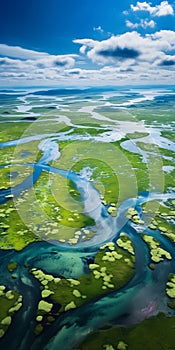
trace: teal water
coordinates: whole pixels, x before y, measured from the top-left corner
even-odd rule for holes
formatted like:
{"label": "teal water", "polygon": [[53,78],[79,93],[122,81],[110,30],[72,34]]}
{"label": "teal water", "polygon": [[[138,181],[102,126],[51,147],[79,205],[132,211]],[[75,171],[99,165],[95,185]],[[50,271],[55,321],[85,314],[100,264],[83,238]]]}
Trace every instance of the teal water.
{"label": "teal water", "polygon": [[[140,233],[123,217],[128,207],[136,205],[142,215],[140,204],[152,199],[161,201],[170,198],[175,198],[175,194],[172,190],[164,195],[157,193],[143,193],[137,198],[129,198],[120,205],[118,219],[110,217],[107,213],[107,208],[101,204],[99,193],[88,179],[82,179],[79,175],[66,170],[57,169],[47,164],[58,154],[58,145],[56,141],[74,138],[67,132],[63,134],[38,135],[0,143],[0,148],[15,146],[19,143],[26,143],[32,140],[47,140],[42,146],[43,155],[37,164],[30,164],[34,169],[34,176],[30,177],[21,184],[12,189],[0,191],[0,202],[4,203],[6,195],[12,192],[16,198],[25,189],[31,188],[40,176],[42,170],[59,174],[72,180],[77,186],[86,205],[87,213],[90,208],[89,198],[95,202],[94,210],[89,211],[92,218],[100,225],[101,231],[91,240],[71,247],[66,244],[61,245],[56,242],[40,242],[31,244],[20,252],[0,250],[0,272],[1,284],[5,284],[11,289],[17,289],[23,296],[23,305],[19,312],[14,316],[14,320],[6,335],[1,340],[2,349],[18,350],[71,350],[91,331],[100,327],[105,324],[110,323],[121,325],[129,325],[139,322],[143,319],[162,311],[169,315],[173,313],[167,306],[167,298],[165,292],[165,287],[168,273],[175,270],[175,256],[174,245],[161,235],[159,231],[146,230],[146,234],[150,234],[161,242],[162,247],[171,253],[173,261],[165,261],[158,266],[155,271],[151,271],[148,267],[150,260],[149,250],[141,238]],[[34,335],[35,321],[35,314],[40,295],[39,284],[30,273],[31,267],[37,267],[55,275],[76,278],[86,272],[87,260],[93,258],[97,250],[101,244],[110,240],[116,240],[122,227],[134,243],[136,260],[136,268],[134,277],[127,285],[117,292],[112,292],[105,297],[94,300],[78,309],[62,314],[52,326],[44,331],[37,339]],[[128,94],[125,90],[122,97],[126,99],[128,104],[131,99],[143,98],[140,104],[150,103],[155,109],[163,94],[159,94],[149,103],[143,92],[135,91]],[[7,270],[7,263],[12,260],[18,261],[18,267],[15,273],[18,277],[13,280]],[[168,95],[165,89],[164,94],[164,107],[173,106],[174,101],[172,95]],[[63,93],[43,91],[43,96],[62,96]],[[91,93],[91,100],[95,100],[94,91],[84,91],[84,98]],[[174,144],[170,143],[165,149],[174,151]],[[127,145],[129,152],[136,151],[132,144]],[[18,98],[13,95],[6,95],[7,100]],[[159,132],[156,136],[158,141],[163,141]],[[96,90],[96,94],[104,94],[103,90]],[[149,313],[150,302],[153,310]],[[4,94],[0,95],[0,99],[4,99]],[[26,115],[30,115],[30,111],[26,111]],[[41,95],[40,90],[35,96]],[[24,267],[26,261],[28,266]],[[151,88],[147,88],[148,93]]]}

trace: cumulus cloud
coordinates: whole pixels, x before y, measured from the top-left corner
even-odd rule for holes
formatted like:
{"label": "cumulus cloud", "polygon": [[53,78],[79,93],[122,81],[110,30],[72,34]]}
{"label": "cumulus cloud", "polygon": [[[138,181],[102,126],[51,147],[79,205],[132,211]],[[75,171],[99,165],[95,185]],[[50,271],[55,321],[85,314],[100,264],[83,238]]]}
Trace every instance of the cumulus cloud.
{"label": "cumulus cloud", "polygon": [[0,77],[2,78],[17,79],[24,78],[27,80],[44,79],[57,79],[64,70],[73,68],[76,60],[79,56],[74,54],[66,55],[52,55],[48,53],[35,51],[26,49],[19,47],[11,46],[0,44]]}
{"label": "cumulus cloud", "polygon": [[[114,62],[118,61],[119,62],[127,60],[133,60],[137,58],[140,54],[140,53],[138,49],[133,47],[133,45],[130,40],[127,40],[126,36],[128,35],[132,41],[133,34],[131,33],[127,33],[120,36],[112,36],[109,39],[101,41],[90,40],[86,39],[74,40],[74,43],[80,44],[83,48],[83,52],[87,54],[87,57],[91,59],[92,61],[96,63],[105,64],[109,62]],[[80,52],[82,53],[82,48],[80,48]]]}
{"label": "cumulus cloud", "polygon": [[[156,73],[160,78],[163,72],[167,70],[172,72],[174,65],[175,57],[174,59],[175,41],[175,31],[167,30],[162,30],[154,33],[142,35],[136,31],[128,32],[116,36],[112,36],[108,39],[99,41],[83,39],[73,41],[84,47],[84,53],[93,63],[103,67],[104,71],[104,74],[112,79],[112,74],[118,77],[123,75],[131,78],[131,75],[135,80],[135,76],[148,74],[151,80]],[[113,68],[115,70],[111,73]]]}
{"label": "cumulus cloud", "polygon": [[[136,31],[128,32],[120,35],[112,36],[108,39],[100,41],[90,40],[86,39],[74,40],[74,42],[86,48],[86,52],[87,56],[95,62],[100,63],[106,63],[106,59],[107,60],[111,58],[115,63],[118,58],[130,59],[135,58],[140,58],[142,61],[146,55],[148,60],[150,57],[154,57],[159,56],[162,52],[171,51],[175,50],[175,31],[167,30],[163,30],[150,34],[142,35]],[[102,57],[102,61],[100,60],[100,56]]]}
{"label": "cumulus cloud", "polygon": [[69,68],[74,66],[75,61],[73,57],[66,55],[57,55],[59,56],[53,55],[49,55],[49,56],[35,61],[34,64],[35,65],[40,68],[47,68],[56,67],[61,69],[62,68]]}
{"label": "cumulus cloud", "polygon": [[144,2],[140,2],[138,1],[135,6],[132,4],[131,3],[130,7],[133,12],[140,11],[145,11],[150,13],[150,15],[157,17],[165,16],[170,15],[174,15],[174,11],[172,5],[167,2],[169,1],[162,1],[159,5],[153,6],[149,3],[145,1]]}
{"label": "cumulus cloud", "polygon": [[128,20],[126,20],[126,23],[125,21],[127,27],[133,29],[137,29],[135,28],[142,27],[144,29],[150,28],[154,28],[156,24],[155,21],[146,19],[141,19],[140,22],[136,23],[134,23]]}
{"label": "cumulus cloud", "polygon": [[[128,84],[134,82],[138,84],[145,79],[148,83],[163,82],[173,82],[175,78],[175,31],[167,30],[163,30],[144,35],[134,30],[118,35],[113,35],[109,38],[104,40],[94,40],[87,38],[74,40],[75,45],[80,45],[80,55],[54,55],[27,50],[27,54],[23,48],[15,49],[9,46],[5,45],[5,51],[0,50],[0,75],[1,81],[9,81],[32,82],[37,81],[42,84],[47,84],[59,81],[59,83],[69,83],[82,84],[94,84],[98,85],[102,83],[108,84],[119,83]],[[94,68],[89,70],[88,60],[92,61],[93,65],[89,65]],[[4,50],[4,46],[0,44],[0,49]],[[82,59],[85,65],[80,65]]]}

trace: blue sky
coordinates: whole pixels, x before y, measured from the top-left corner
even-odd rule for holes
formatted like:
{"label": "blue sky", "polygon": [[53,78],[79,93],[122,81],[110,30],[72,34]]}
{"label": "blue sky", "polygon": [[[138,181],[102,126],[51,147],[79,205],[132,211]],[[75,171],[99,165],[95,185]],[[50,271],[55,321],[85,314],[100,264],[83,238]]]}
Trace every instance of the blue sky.
{"label": "blue sky", "polygon": [[123,85],[132,83],[139,84],[172,84],[175,80],[175,1],[148,1],[108,0],[30,0],[30,2],[18,0],[14,1],[9,0],[1,1],[0,22],[0,85],[68,85]]}

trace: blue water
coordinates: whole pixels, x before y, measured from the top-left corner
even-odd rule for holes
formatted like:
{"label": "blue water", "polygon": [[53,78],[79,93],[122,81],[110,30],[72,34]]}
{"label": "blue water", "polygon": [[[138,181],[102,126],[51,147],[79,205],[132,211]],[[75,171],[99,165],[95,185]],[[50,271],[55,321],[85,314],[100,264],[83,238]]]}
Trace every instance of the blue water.
{"label": "blue water", "polygon": [[[174,245],[158,232],[145,228],[145,233],[149,234],[158,239],[164,249],[170,252],[172,257],[171,261],[164,260],[153,272],[148,267],[151,261],[148,247],[142,239],[140,234],[125,217],[125,213],[130,206],[135,207],[138,211],[141,218],[142,214],[141,204],[155,198],[157,200],[167,199],[168,197],[175,198],[175,193],[172,192],[165,196],[155,193],[140,193],[137,198],[129,198],[120,205],[117,218],[109,217],[106,205],[102,205],[99,194],[90,181],[71,171],[58,169],[47,164],[52,156],[53,148],[50,142],[50,148],[43,150],[43,157],[35,164],[28,164],[35,172],[19,185],[14,188],[0,191],[0,204],[4,203],[8,200],[6,196],[12,193],[15,199],[25,190],[32,188],[43,171],[56,173],[74,182],[80,193],[88,214],[88,197],[92,198],[97,204],[89,214],[101,228],[101,229],[91,241],[80,242],[75,246],[53,242],[39,242],[31,244],[20,252],[12,250],[4,251],[0,249],[0,274],[1,284],[5,284],[11,289],[17,289],[23,296],[23,306],[14,317],[14,322],[1,341],[1,348],[11,350],[70,350],[91,331],[105,324],[110,323],[128,325],[139,322],[146,317],[143,311],[152,301],[154,305],[153,315],[163,311],[168,314],[174,314],[167,306],[167,298],[165,292],[165,286],[168,273],[175,271],[175,256]],[[116,241],[121,230],[126,232],[134,244],[136,260],[135,274],[132,280],[119,291],[110,293],[105,297],[94,300],[78,309],[63,314],[37,338],[34,336],[35,320],[35,315],[37,304],[40,299],[40,285],[29,272],[32,267],[37,267],[55,275],[76,278],[86,271],[87,259],[92,259],[100,245],[109,240]],[[7,263],[12,260],[17,261],[18,266],[15,271],[16,279],[11,278],[11,274],[7,270]],[[50,91],[43,90],[42,94],[51,96],[64,94],[66,90]],[[18,145],[18,139],[4,143],[0,143],[0,148]],[[95,90],[98,94],[103,92],[103,89],[91,89],[80,93],[89,94]],[[10,99],[15,98],[12,94],[10,98],[5,91],[0,97]],[[173,101],[173,96],[164,98],[166,104]],[[129,98],[136,95],[131,89]],[[42,139],[43,135],[40,135],[32,139]],[[21,143],[27,143],[29,139],[22,139]],[[80,90],[74,90],[74,94],[79,94]],[[161,98],[157,98],[154,102],[155,105]],[[108,234],[104,231],[108,226]],[[134,153],[137,149],[131,149]],[[172,92],[175,88],[171,87]]]}

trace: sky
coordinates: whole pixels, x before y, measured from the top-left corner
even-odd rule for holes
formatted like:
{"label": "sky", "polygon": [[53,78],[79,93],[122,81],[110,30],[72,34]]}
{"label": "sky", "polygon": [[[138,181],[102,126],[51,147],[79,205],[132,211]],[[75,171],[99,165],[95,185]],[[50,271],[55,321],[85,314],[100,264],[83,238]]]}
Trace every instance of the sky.
{"label": "sky", "polygon": [[152,2],[132,0],[41,0],[25,0],[0,0],[1,4],[0,19],[0,86],[78,86],[125,85],[174,84],[175,80],[175,1],[167,0],[163,1],[157,0]]}

